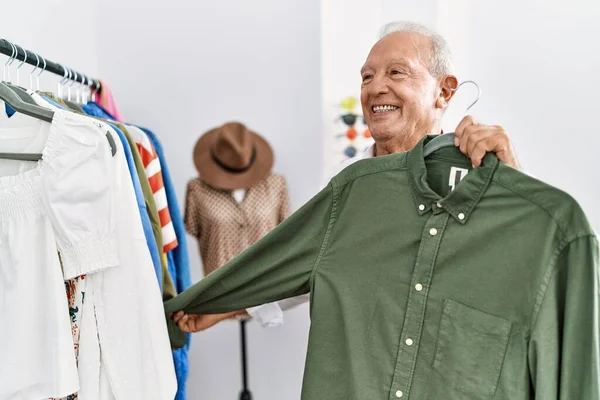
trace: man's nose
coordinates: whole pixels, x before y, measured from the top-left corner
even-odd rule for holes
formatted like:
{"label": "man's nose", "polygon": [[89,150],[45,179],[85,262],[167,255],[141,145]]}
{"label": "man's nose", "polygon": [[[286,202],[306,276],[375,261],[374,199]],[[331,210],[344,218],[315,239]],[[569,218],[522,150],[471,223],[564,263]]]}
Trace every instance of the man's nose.
{"label": "man's nose", "polygon": [[389,84],[388,80],[386,76],[382,74],[376,74],[373,78],[369,86],[369,93],[371,96],[375,96],[387,93],[389,90]]}

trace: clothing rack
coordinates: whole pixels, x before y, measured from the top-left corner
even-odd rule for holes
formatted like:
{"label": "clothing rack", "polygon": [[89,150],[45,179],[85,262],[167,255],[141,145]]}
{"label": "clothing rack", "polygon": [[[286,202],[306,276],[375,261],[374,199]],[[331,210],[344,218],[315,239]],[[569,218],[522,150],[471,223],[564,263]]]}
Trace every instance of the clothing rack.
{"label": "clothing rack", "polygon": [[1,53],[10,57],[15,55],[15,47],[16,49],[16,54],[15,59],[37,67],[42,71],[50,72],[60,76],[66,79],[69,79],[91,87],[95,87],[98,91],[100,88],[100,81],[96,79],[87,76],[70,68],[65,67],[61,64],[51,61],[40,55],[13,43],[13,46],[7,39],[0,39],[0,53]]}

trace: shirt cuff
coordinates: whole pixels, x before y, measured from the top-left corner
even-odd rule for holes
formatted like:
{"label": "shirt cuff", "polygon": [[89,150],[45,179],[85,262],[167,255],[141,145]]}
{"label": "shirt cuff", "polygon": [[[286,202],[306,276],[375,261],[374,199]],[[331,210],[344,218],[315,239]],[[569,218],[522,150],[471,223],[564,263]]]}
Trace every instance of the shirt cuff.
{"label": "shirt cuff", "polygon": [[251,317],[256,320],[264,327],[272,328],[278,326],[283,325],[283,313],[277,302],[275,302],[253,307],[245,309]]}

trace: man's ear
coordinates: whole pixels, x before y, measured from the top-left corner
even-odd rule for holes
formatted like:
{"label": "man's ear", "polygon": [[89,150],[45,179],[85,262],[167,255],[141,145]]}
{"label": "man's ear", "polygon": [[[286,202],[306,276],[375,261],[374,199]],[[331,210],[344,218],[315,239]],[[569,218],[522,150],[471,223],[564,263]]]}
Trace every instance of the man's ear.
{"label": "man's ear", "polygon": [[448,75],[443,78],[440,82],[440,93],[436,105],[439,108],[445,109],[448,105],[449,102],[454,95],[455,91],[458,86],[458,79],[452,75]]}

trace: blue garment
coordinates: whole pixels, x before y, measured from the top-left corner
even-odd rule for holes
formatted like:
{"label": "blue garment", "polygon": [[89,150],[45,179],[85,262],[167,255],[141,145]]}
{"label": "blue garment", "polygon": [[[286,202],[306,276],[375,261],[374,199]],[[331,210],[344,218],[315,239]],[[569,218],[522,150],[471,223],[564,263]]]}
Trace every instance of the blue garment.
{"label": "blue garment", "polygon": [[[190,271],[185,227],[179,207],[175,189],[170,174],[163,150],[162,146],[156,135],[147,129],[140,127],[147,135],[155,149],[161,164],[164,186],[167,198],[168,207],[171,218],[178,242],[178,246],[167,254],[169,271],[172,277],[177,293],[180,293],[192,285]],[[185,346],[174,351],[173,356],[178,384],[178,389],[175,400],[186,400],[185,387],[188,374],[189,362],[188,357],[191,335],[187,334],[187,342]]]}
{"label": "blue garment", "polygon": [[112,121],[115,121],[115,118],[102,107],[98,104],[92,101],[87,102],[89,103],[82,105],[82,108],[86,114],[97,117]]}

